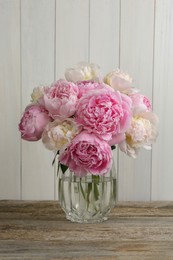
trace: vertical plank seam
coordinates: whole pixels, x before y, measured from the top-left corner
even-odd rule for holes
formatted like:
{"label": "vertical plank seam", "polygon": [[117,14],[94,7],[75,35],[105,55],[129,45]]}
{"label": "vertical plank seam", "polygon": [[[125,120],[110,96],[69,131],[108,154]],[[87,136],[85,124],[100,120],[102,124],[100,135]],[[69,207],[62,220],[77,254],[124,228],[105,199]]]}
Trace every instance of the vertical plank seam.
{"label": "vertical plank seam", "polygon": [[[119,0],[119,58],[118,65],[120,69],[121,61],[120,59],[122,58],[120,57],[121,51],[121,0]],[[117,188],[116,186],[117,190],[117,201],[119,201],[119,184],[120,186],[119,181],[119,148],[117,148],[117,186],[116,184]]]}
{"label": "vertical plank seam", "polygon": [[[20,1],[20,29],[20,114],[22,114],[22,6],[21,8],[22,3],[21,0]],[[23,175],[22,168],[22,157],[23,159],[22,152],[22,141],[20,138],[20,200],[22,200],[22,179]]]}
{"label": "vertical plank seam", "polygon": [[90,35],[91,27],[90,29],[91,24],[91,20],[90,22],[91,16],[91,4],[90,0],[88,0],[88,62],[90,62]]}
{"label": "vertical plank seam", "polygon": [[[54,16],[55,16],[54,19],[54,82],[56,79],[56,0],[54,0],[54,9],[55,7]],[[56,194],[57,196],[56,191],[57,193],[56,184],[56,177],[57,179],[56,170],[56,162],[54,165],[54,199],[55,201],[57,197]]]}
{"label": "vertical plank seam", "polygon": [[121,59],[120,61],[121,57],[120,58],[121,50],[121,0],[119,0],[119,69],[121,65]]}
{"label": "vertical plank seam", "polygon": [[[156,0],[154,0],[154,9],[153,26],[153,54],[152,71],[152,106],[154,106],[154,80],[155,64],[155,26],[156,20],[155,22],[156,18]],[[152,201],[152,196],[153,180],[153,174],[152,170],[153,162],[153,150],[151,150],[151,155],[150,172],[150,201]]]}

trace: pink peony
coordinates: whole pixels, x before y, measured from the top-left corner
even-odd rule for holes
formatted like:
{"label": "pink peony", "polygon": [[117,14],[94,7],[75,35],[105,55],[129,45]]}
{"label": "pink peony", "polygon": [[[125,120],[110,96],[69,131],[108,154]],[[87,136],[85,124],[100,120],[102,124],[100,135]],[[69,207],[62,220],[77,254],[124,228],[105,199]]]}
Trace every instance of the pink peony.
{"label": "pink peony", "polygon": [[87,95],[83,96],[79,101],[76,112],[76,121],[83,126],[84,129],[88,131],[88,133],[94,133],[104,140],[109,141],[111,140],[112,136],[117,135],[126,131],[129,126],[131,117],[131,100],[129,97],[122,94],[118,92],[113,91],[113,92],[106,89],[101,89],[92,91]]}
{"label": "pink peony", "polygon": [[83,131],[74,138],[71,143],[64,152],[60,154],[59,160],[61,164],[68,166],[70,170],[74,172],[77,176],[84,176],[88,173],[90,173],[94,175],[104,175],[110,170],[112,163],[112,152],[110,147],[107,142],[104,141],[99,139],[98,137],[93,134],[89,134],[85,131]]}
{"label": "pink peony", "polygon": [[21,138],[28,141],[36,141],[40,139],[43,132],[44,128],[48,123],[51,119],[48,114],[48,111],[43,107],[38,104],[34,104],[26,107],[25,111],[21,119],[19,126],[19,130],[21,133]]}
{"label": "pink peony", "polygon": [[48,110],[51,116],[55,119],[63,119],[71,116],[75,113],[78,93],[78,87],[74,83],[68,82],[64,80],[59,80],[54,83],[51,86],[48,90],[44,95],[44,101],[46,109]]}
{"label": "pink peony", "polygon": [[145,112],[149,111],[148,112],[152,110],[152,108],[151,101],[145,96],[141,94],[132,94],[134,95],[130,95],[130,97],[132,100],[132,106],[133,114],[135,115],[140,113],[141,112]]}

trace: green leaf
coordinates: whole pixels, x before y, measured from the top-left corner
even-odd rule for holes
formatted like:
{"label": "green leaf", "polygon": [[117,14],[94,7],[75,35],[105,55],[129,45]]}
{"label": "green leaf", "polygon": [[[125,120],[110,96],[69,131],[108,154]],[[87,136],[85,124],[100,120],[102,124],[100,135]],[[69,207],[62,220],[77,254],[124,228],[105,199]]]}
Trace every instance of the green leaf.
{"label": "green leaf", "polygon": [[57,151],[52,162],[52,167],[54,165],[56,157],[59,153],[59,151]]}
{"label": "green leaf", "polygon": [[117,146],[113,145],[111,147],[112,150],[116,149],[116,147]]}
{"label": "green leaf", "polygon": [[68,166],[61,164],[60,165],[61,169],[64,174],[68,168]]}

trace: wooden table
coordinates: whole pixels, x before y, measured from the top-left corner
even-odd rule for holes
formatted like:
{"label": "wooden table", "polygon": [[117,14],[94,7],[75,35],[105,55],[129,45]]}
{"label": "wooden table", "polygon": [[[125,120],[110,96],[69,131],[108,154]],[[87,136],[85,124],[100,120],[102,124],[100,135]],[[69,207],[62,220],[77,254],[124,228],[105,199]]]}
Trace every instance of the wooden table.
{"label": "wooden table", "polygon": [[105,222],[97,224],[84,224],[72,223],[66,220],[64,214],[56,202],[44,201],[40,202],[26,201],[0,201],[0,259],[15,259],[19,260],[28,259],[40,260],[41,259],[74,259],[91,260],[89,259],[106,260],[141,260],[145,259],[158,260],[173,260],[173,202],[141,203],[119,203],[110,215],[110,219]]}

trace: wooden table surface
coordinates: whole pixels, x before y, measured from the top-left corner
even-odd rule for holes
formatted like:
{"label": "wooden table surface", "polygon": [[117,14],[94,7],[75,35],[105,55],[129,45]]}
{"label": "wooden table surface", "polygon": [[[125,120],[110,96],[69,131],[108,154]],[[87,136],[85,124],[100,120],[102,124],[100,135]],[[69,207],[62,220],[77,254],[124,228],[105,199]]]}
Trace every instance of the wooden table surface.
{"label": "wooden table surface", "polygon": [[84,224],[72,223],[66,220],[64,215],[57,202],[45,201],[40,202],[28,201],[0,201],[0,259],[15,259],[19,260],[24,259],[32,259],[36,260],[45,259],[77,259],[88,260],[92,259],[103,260],[141,260],[145,259],[158,260],[173,260],[173,202],[132,203],[119,203],[112,212],[109,219],[105,222],[97,224]]}

